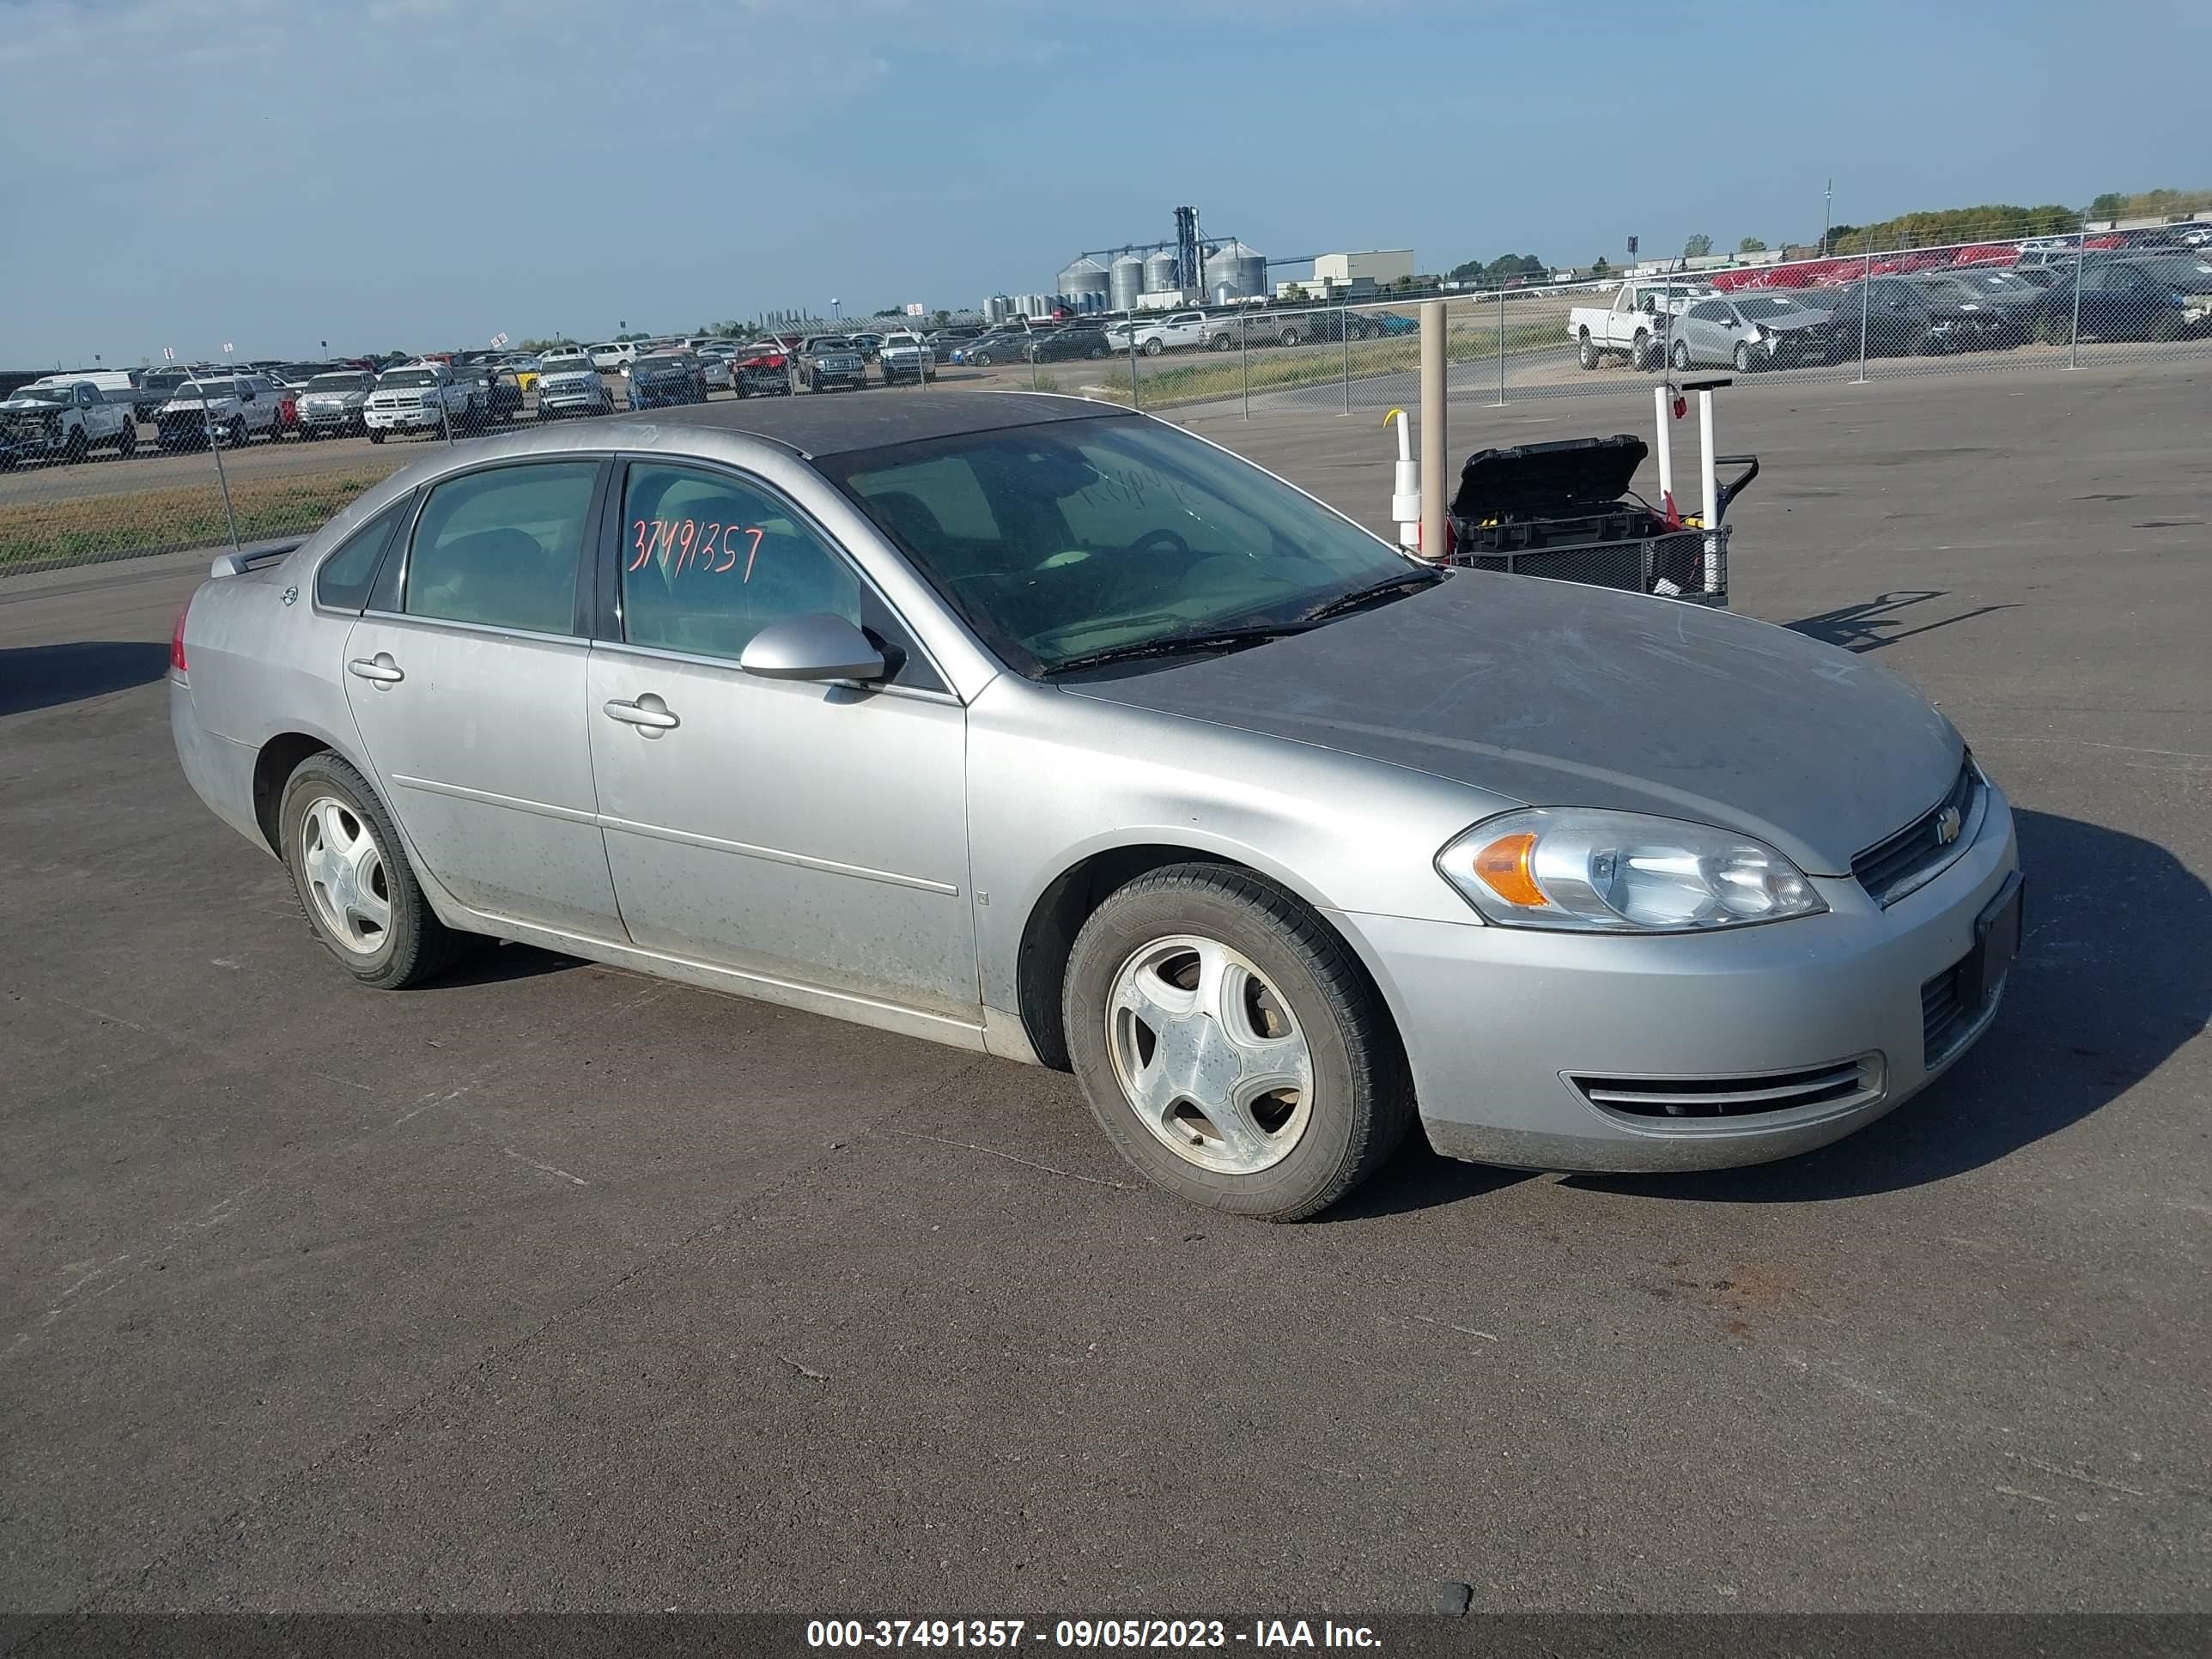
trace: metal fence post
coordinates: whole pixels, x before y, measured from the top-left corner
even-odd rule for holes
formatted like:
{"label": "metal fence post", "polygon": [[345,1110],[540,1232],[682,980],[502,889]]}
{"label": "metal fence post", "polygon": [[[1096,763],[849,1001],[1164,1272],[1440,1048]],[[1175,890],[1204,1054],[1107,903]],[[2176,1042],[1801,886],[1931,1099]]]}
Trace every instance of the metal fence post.
{"label": "metal fence post", "polygon": [[1128,329],[1129,351],[1129,364],[1131,377],[1132,407],[1136,410],[1141,407],[1138,368],[1139,356],[1136,337],[1135,313],[1133,307],[1129,314]]}
{"label": "metal fence post", "polygon": [[1243,390],[1243,418],[1249,421],[1250,414],[1249,354],[1249,309],[1240,313],[1240,354],[1242,361]]}
{"label": "metal fence post", "polygon": [[1033,330],[1024,330],[1028,337],[1024,351],[1029,359],[1031,373],[1033,392],[1041,389],[1036,346],[1036,337]]}
{"label": "metal fence post", "polygon": [[219,446],[206,399],[205,388],[203,387],[202,406],[205,436],[216,470],[226,514],[231,548],[237,551],[241,546],[237,522]]}
{"label": "metal fence post", "polygon": [[1352,411],[1352,385],[1350,352],[1352,331],[1348,295],[1340,306],[1340,313],[1344,403],[1343,414],[1348,416]]}
{"label": "metal fence post", "polygon": [[1862,285],[1862,311],[1859,355],[1859,374],[1854,384],[1864,384],[1867,380],[1868,335],[1871,278],[1871,242],[1869,238],[1864,252]]}
{"label": "metal fence post", "polygon": [[2080,331],[2082,268],[2086,248],[2086,223],[2077,233],[2076,258],[2075,264],[2072,302],[2072,324],[2069,342],[2069,369],[2079,368],[2078,351]]}
{"label": "metal fence post", "polygon": [[1505,318],[1506,302],[1505,290],[1501,286],[1496,292],[1498,328],[1498,394],[1495,406],[1503,408],[1506,403],[1506,321]]}

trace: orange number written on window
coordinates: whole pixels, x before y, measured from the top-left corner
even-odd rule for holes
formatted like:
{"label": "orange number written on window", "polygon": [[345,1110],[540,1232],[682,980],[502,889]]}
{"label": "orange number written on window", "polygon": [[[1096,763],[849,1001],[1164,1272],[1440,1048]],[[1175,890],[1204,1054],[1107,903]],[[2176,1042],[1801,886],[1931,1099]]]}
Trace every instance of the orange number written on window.
{"label": "orange number written on window", "polygon": [[641,519],[633,522],[633,556],[626,569],[635,573],[658,557],[667,574],[675,576],[691,568],[703,574],[724,574],[738,568],[742,551],[744,581],[749,581],[764,532],[761,528],[687,520]]}

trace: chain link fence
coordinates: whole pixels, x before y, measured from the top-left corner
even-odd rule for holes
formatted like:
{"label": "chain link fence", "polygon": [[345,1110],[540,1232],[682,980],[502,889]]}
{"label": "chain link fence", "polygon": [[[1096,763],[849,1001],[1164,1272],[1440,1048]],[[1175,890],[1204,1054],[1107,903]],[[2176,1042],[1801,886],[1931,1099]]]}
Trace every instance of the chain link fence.
{"label": "chain link fence", "polygon": [[306,534],[428,444],[455,443],[507,427],[736,397],[910,393],[916,388],[955,386],[1054,391],[1150,410],[1374,410],[1419,402],[1419,304],[1446,300],[1449,394],[1455,403],[1504,403],[1620,391],[1625,384],[1706,370],[1804,381],[1876,381],[1899,376],[2127,362],[2191,353],[2212,357],[2212,221],[2171,227],[1881,247],[1853,243],[1808,258],[1693,263],[1598,281],[1302,302],[1259,300],[1052,321],[1017,319],[976,337],[930,337],[920,322],[833,320],[785,328],[765,338],[666,340],[543,352],[470,351],[408,360],[236,361],[6,375],[0,403],[0,575],[157,551],[241,545]]}

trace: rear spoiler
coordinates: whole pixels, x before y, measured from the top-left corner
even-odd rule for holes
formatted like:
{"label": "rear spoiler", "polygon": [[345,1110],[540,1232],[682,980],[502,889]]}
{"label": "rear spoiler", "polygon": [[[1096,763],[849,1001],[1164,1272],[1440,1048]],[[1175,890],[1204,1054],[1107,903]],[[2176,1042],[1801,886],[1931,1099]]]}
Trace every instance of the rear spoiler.
{"label": "rear spoiler", "polygon": [[239,575],[283,559],[302,544],[299,538],[280,542],[263,544],[250,549],[235,550],[220,555],[212,561],[210,576],[218,580]]}

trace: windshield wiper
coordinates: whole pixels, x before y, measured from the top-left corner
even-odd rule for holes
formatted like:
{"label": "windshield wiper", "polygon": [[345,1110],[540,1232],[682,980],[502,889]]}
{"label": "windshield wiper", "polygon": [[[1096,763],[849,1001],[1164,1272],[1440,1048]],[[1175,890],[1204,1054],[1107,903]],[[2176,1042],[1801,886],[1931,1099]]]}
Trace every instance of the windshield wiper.
{"label": "windshield wiper", "polygon": [[1231,650],[1253,646],[1302,631],[1306,624],[1301,621],[1180,634],[1101,649],[1072,657],[1049,665],[1043,672],[1048,678],[1075,670],[1126,661],[1212,650]]}
{"label": "windshield wiper", "polygon": [[1434,585],[1449,574],[1443,568],[1433,568],[1410,572],[1341,595],[1303,615],[1297,622],[1308,624],[1330,620]]}

